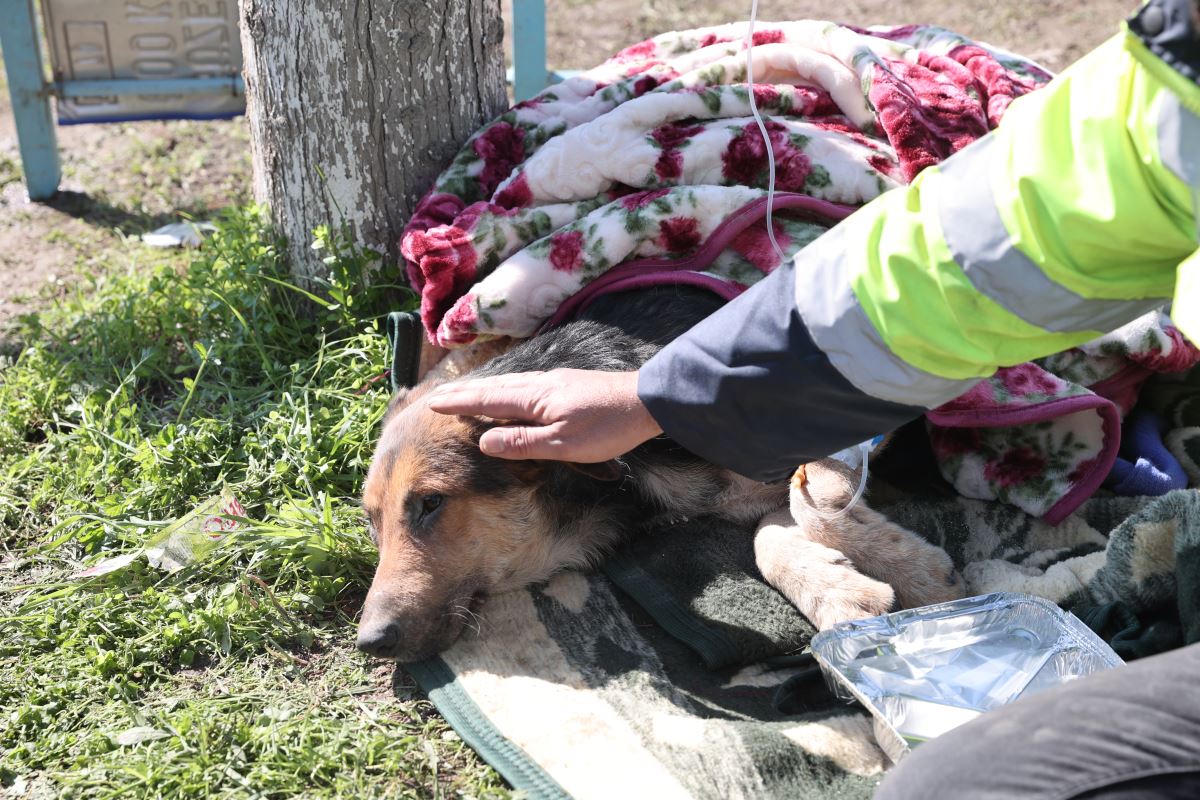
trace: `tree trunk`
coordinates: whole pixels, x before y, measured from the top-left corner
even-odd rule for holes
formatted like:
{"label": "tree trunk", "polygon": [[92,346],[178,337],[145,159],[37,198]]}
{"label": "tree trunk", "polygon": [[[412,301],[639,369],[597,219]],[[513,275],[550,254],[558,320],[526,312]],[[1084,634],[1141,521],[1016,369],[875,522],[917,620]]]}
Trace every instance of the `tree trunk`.
{"label": "tree trunk", "polygon": [[241,0],[241,29],[256,199],[268,205],[277,230],[286,237],[292,273],[302,280],[322,274],[322,263],[310,246],[316,225],[348,223],[357,242],[384,253],[387,266],[400,263],[398,237],[415,204],[471,133],[503,109],[505,102],[502,19],[498,0]]}

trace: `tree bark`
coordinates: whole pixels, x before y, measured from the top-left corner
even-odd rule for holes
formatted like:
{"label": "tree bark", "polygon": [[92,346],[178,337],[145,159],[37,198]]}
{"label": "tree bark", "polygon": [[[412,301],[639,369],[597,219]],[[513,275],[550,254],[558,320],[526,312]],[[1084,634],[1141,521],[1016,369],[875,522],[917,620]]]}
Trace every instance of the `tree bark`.
{"label": "tree bark", "polygon": [[310,246],[316,225],[348,223],[357,243],[383,252],[386,266],[400,263],[398,237],[416,202],[464,142],[481,124],[501,112],[505,104],[502,19],[498,0],[241,0],[241,30],[256,199],[267,204],[278,231],[285,236],[292,273],[301,280],[322,274],[323,264]]}

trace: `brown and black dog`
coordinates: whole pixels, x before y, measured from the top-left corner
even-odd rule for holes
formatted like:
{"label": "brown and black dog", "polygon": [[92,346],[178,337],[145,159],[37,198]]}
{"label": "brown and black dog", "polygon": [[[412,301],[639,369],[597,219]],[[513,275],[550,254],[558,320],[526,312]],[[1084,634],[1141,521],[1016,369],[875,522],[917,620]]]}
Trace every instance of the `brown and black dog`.
{"label": "brown and black dog", "polygon": [[[840,463],[824,461],[808,466],[804,483],[793,491],[795,521],[788,514],[789,486],[751,481],[701,459],[664,437],[651,440],[617,461],[596,465],[504,460],[483,456],[477,442],[492,421],[440,415],[424,401],[430,387],[471,367],[471,353],[456,354],[414,389],[400,392],[391,402],[364,490],[363,505],[380,558],[359,626],[358,647],[371,655],[403,661],[421,660],[450,646],[473,622],[487,595],[523,587],[563,570],[593,566],[621,539],[684,517],[712,519],[756,532],[756,556],[763,575],[821,628],[840,621],[962,596],[962,584],[946,553],[861,505],[839,520],[830,521],[820,509],[842,507],[853,492],[854,475]],[[663,346],[719,307],[722,302],[708,291],[685,287],[659,287],[600,297],[575,320],[505,350],[494,345],[476,350],[476,361],[496,356],[466,373],[473,377],[568,367],[615,371],[637,369]]]}

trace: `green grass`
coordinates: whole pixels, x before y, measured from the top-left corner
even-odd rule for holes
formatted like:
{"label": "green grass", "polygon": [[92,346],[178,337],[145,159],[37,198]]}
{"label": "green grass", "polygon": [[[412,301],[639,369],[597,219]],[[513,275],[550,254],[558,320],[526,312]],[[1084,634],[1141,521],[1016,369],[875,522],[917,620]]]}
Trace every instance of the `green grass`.
{"label": "green grass", "polygon": [[0,152],[0,191],[4,190],[9,184],[22,180],[23,174],[20,166],[16,159]]}
{"label": "green grass", "polygon": [[[318,301],[286,283],[275,242],[255,210],[232,213],[199,255],[148,256],[157,262],[105,269],[47,312],[24,318],[0,368],[0,787],[32,797],[363,797],[507,796],[499,778],[472,755],[400,674],[353,653],[354,622],[375,559],[356,498],[387,397],[383,380],[364,390],[387,359],[379,314],[396,304],[396,287],[366,287],[373,256],[347,247],[343,236],[317,232],[331,272]],[[73,576],[102,559],[140,551],[158,532],[227,487],[246,508],[242,526],[185,569],[168,575],[138,557],[124,569],[90,580]]]}

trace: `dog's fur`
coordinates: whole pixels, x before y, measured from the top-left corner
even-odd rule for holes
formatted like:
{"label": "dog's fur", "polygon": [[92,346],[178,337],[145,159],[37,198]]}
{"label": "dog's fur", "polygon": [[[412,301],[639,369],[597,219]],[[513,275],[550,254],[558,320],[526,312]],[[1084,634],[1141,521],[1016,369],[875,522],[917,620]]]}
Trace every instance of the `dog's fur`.
{"label": "dog's fur", "polygon": [[861,501],[845,512],[860,479],[860,473],[835,459],[823,459],[798,470],[791,481],[790,508],[763,517],[755,536],[756,562],[765,579],[783,594],[821,630],[843,621],[880,615],[894,608],[909,608],[961,598],[964,594],[964,584],[945,551],[888,520]]}
{"label": "dog's fur", "polygon": [[[363,503],[381,558],[360,622],[359,647],[375,655],[403,661],[419,660],[450,646],[466,627],[474,627],[485,595],[528,585],[563,569],[591,566],[622,537],[659,526],[681,517],[713,516],[750,529],[768,514],[788,506],[788,486],[755,483],[704,461],[662,436],[645,443],[614,464],[592,465],[502,460],[483,456],[477,444],[489,421],[436,414],[424,400],[429,388],[444,380],[569,367],[613,371],[637,369],[667,343],[718,308],[721,301],[703,289],[664,287],[601,297],[576,320],[515,346],[493,344],[443,360],[415,389],[399,392],[385,417],[381,439],[366,481]],[[820,627],[845,619],[883,613],[896,603],[907,607],[961,596],[961,582],[944,552],[861,506],[834,524],[813,507],[844,505],[854,484],[848,469],[828,460],[808,467],[807,500],[799,503],[797,520],[774,518],[757,532],[756,556],[764,576]],[[854,565],[875,578],[890,580],[895,588],[858,574]],[[470,371],[472,358],[486,363]]]}

